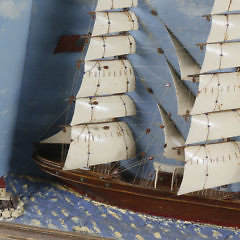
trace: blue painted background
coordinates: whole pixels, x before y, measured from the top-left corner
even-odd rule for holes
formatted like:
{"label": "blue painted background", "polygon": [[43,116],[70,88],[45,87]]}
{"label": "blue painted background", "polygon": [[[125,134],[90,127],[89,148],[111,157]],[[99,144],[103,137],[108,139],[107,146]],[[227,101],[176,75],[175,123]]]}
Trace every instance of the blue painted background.
{"label": "blue painted background", "polygon": [[[0,53],[0,64],[4,72],[0,85],[0,105],[1,109],[0,116],[2,123],[0,127],[1,134],[0,138],[1,164],[0,175],[6,174],[10,170],[17,173],[36,174],[41,174],[41,170],[30,160],[33,149],[32,142],[48,136],[60,129],[58,125],[65,123],[66,115],[54,122],[67,106],[65,99],[71,95],[76,64],[76,60],[84,58],[80,53],[70,53],[53,55],[53,51],[61,35],[66,34],[85,34],[89,32],[91,24],[91,17],[86,13],[93,10],[96,2],[91,0],[42,0],[22,1],[12,0],[0,0],[0,9],[8,3],[8,9],[15,8],[18,12],[17,17],[13,18],[5,15],[4,11],[0,11],[1,26],[6,30],[1,33]],[[159,101],[172,116],[183,135],[187,135],[189,124],[183,118],[177,116],[177,105],[174,87],[164,57],[157,53],[157,48],[161,47],[175,68],[179,71],[175,51],[169,37],[162,24],[157,17],[150,14],[150,10],[146,3],[150,3],[157,11],[159,15],[199,63],[202,63],[204,52],[197,48],[195,44],[204,42],[207,37],[210,24],[200,16],[211,11],[213,0],[170,0],[166,1],[160,0],[139,0],[139,7],[134,10],[139,18],[150,31],[155,41],[151,41],[140,22],[140,30],[132,33],[137,41],[137,53],[129,57],[135,69],[145,80],[148,85],[153,89]],[[162,156],[164,141],[163,131],[159,127],[161,120],[154,99],[147,92],[139,78],[137,78],[137,90],[130,94],[136,102],[138,115],[126,119],[132,129],[137,140],[137,147],[139,152],[145,151],[148,146],[147,156],[155,156],[156,160],[166,161]],[[196,93],[197,84],[187,84]],[[145,130],[151,126],[151,135],[144,134]],[[46,128],[53,123],[52,128],[45,133]],[[172,83],[171,87],[165,87],[164,83]],[[78,86],[81,80],[81,74],[78,80]],[[150,173],[152,171],[151,167],[147,167]],[[11,41],[16,42],[13,47]]]}
{"label": "blue painted background", "polygon": [[[0,0],[0,175],[6,174],[9,170],[9,165],[10,157],[14,148],[14,137],[16,128],[22,128],[16,121],[18,110],[19,110],[20,96],[24,88],[22,81],[25,63],[26,50],[28,38],[32,1],[30,0],[12,1]],[[21,161],[20,155],[15,161]],[[24,136],[19,136],[23,142],[24,140]]]}
{"label": "blue painted background", "polygon": [[[29,36],[29,40],[26,57],[24,72],[22,80],[22,89],[19,103],[17,119],[17,126],[15,131],[14,146],[11,157],[10,167],[11,171],[24,173],[39,174],[41,170],[31,161],[31,154],[33,150],[32,141],[37,141],[41,136],[49,125],[63,112],[67,105],[65,99],[71,95],[71,91],[76,61],[81,58],[78,53],[58,54],[54,55],[53,52],[60,37],[65,34],[80,34],[88,32],[88,24],[85,23],[90,21],[90,17],[87,13],[90,7],[89,1],[63,0],[40,0],[34,0],[32,3],[32,13]],[[64,123],[64,119],[60,119],[50,133],[59,129],[57,126]],[[18,156],[21,156],[21,161],[18,161]]]}

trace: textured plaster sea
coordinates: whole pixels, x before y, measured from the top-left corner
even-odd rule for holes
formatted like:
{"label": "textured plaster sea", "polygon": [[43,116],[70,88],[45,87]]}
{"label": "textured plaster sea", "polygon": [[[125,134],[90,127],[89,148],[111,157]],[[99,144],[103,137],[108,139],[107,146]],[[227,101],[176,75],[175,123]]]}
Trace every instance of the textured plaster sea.
{"label": "textured plaster sea", "polygon": [[117,208],[97,202],[93,201],[88,198],[74,192],[58,183],[53,180],[47,180],[40,178],[13,174],[9,174],[6,178],[7,186],[7,190],[13,193],[18,194],[24,203],[25,211],[24,215],[16,219],[10,221],[19,224],[23,224],[60,230],[78,232],[98,236],[116,239],[133,240],[152,240],[154,239],[189,240],[216,239],[221,240],[240,239],[240,231],[235,229],[217,227],[215,226],[194,224],[187,222],[159,217],[155,217],[141,214]]}

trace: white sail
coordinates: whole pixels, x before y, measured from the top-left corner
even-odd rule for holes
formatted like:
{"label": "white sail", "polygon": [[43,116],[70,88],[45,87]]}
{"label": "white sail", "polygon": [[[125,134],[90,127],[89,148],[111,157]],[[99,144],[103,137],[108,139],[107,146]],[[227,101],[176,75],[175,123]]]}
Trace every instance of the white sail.
{"label": "white sail", "polygon": [[136,44],[134,38],[129,34],[125,34],[127,35],[115,35],[111,36],[93,37],[91,38],[88,50],[86,55],[85,60],[90,61],[88,60],[102,59],[102,58],[118,56],[135,53],[136,49]]}
{"label": "white sail", "polygon": [[227,110],[234,109],[240,109],[240,72],[234,72],[233,73],[229,73],[209,74],[200,76],[200,90],[198,94],[193,108],[191,112],[191,115]]}
{"label": "white sail", "polygon": [[235,14],[233,15],[213,15],[212,18],[212,24],[209,36],[207,42],[219,42],[231,40],[238,39],[240,38],[240,14]]}
{"label": "white sail", "polygon": [[135,145],[133,137],[131,132],[127,124],[123,122],[113,122],[111,123],[97,124],[93,124],[81,125],[72,127],[71,137],[72,139],[64,167],[64,170],[68,170],[87,167],[94,165],[108,163],[125,159],[131,158],[135,156]]}
{"label": "white sail", "polygon": [[179,195],[210,188],[233,183],[240,182],[240,142],[226,142],[224,143],[211,144],[203,146],[194,146],[186,147],[185,150],[186,161],[183,180],[180,188],[177,195]]}
{"label": "white sail", "polygon": [[224,12],[233,11],[239,11],[240,9],[240,4],[239,0],[215,0],[215,2],[212,10],[212,14],[216,14]]}
{"label": "white sail", "polygon": [[173,44],[176,51],[177,56],[181,73],[181,79],[184,80],[192,81],[193,79],[193,77],[189,77],[188,75],[195,75],[200,73],[200,68],[198,64],[184,47],[181,43],[167,27],[165,25],[165,27],[167,31],[168,32]]}
{"label": "white sail", "polygon": [[189,144],[201,142],[209,140],[224,139],[224,138],[235,137],[240,135],[240,130],[239,126],[240,118],[240,110],[236,110],[234,111],[230,111],[213,113],[197,115],[192,116],[190,130],[185,144]]}
{"label": "white sail", "polygon": [[[127,124],[123,122],[117,122],[115,118],[128,116],[136,114],[136,108],[132,99],[124,93],[135,90],[135,76],[134,71],[130,63],[125,57],[118,58],[116,57],[135,53],[136,49],[136,44],[133,36],[124,32],[138,29],[138,23],[136,15],[125,8],[137,6],[137,0],[98,0],[96,10],[96,19],[85,59],[85,68],[81,86],[79,92],[74,100],[75,104],[75,108],[71,124],[53,136],[46,139],[41,142],[51,144],[55,143],[64,144],[68,144],[69,148],[63,169],[66,170],[89,167],[95,165],[108,163],[132,158],[136,156],[135,142],[131,131]],[[122,9],[122,11],[118,11],[100,12],[103,11],[117,9]]]}
{"label": "white sail", "polygon": [[66,144],[70,144],[71,140],[71,128],[67,127],[64,128],[60,131],[54,135],[41,141],[40,143],[51,143],[55,144],[53,143]]}
{"label": "white sail", "polygon": [[106,0],[98,0],[98,1],[95,12],[96,11],[100,11],[116,9],[125,8],[136,7],[138,3],[138,0]]}
{"label": "white sail", "polygon": [[[240,142],[226,142],[209,144],[208,141],[225,139],[240,136],[240,130],[239,126],[240,118],[240,83],[240,79],[239,72],[222,72],[217,70],[229,68],[239,67],[240,63],[239,55],[240,51],[239,33],[240,27],[240,14],[221,14],[219,15],[212,15],[212,25],[206,46],[205,56],[201,70],[201,73],[214,71],[216,73],[200,75],[199,82],[199,89],[197,97],[191,113],[191,124],[189,133],[186,141],[186,145],[191,144],[204,142],[204,145],[192,146],[185,147],[185,161],[186,161],[183,180],[180,188],[178,194],[179,195],[233,183],[240,182]],[[223,12],[240,11],[240,0],[215,0],[212,12],[212,14],[218,14]]]}
{"label": "white sail", "polygon": [[136,115],[136,109],[135,104],[131,98],[128,95],[122,94],[121,95],[109,96],[96,97],[82,98],[76,99],[75,104],[75,108],[74,113],[71,124],[72,126],[84,123],[96,122],[100,122],[108,119],[127,116]]}
{"label": "white sail", "polygon": [[189,114],[192,109],[194,102],[195,97],[194,96],[184,83],[179,77],[172,65],[167,61],[168,66],[173,80],[176,92],[178,107],[178,115],[183,116]]}
{"label": "white sail", "polygon": [[174,123],[170,118],[163,108],[158,104],[158,106],[161,116],[164,128],[165,142],[164,155],[165,157],[173,159],[178,160],[184,161],[184,153],[182,149],[180,148],[178,150],[173,148],[184,146],[185,144],[185,142],[181,134],[177,128]]}
{"label": "white sail", "polygon": [[120,12],[96,12],[96,19],[93,30],[92,35],[93,36],[97,36],[105,34],[121,32],[128,31],[137,30],[138,28],[138,23],[137,18],[134,12],[130,11],[124,11]]}
{"label": "white sail", "polygon": [[96,96],[110,94],[115,94],[134,91],[135,87],[135,76],[134,71],[131,64],[128,60],[102,60],[100,61],[89,61],[85,62],[85,68],[84,73],[85,71],[80,89],[76,96],[77,98],[91,96]]}
{"label": "white sail", "polygon": [[240,51],[240,42],[227,42],[225,43],[224,43],[207,44],[206,49],[206,51],[204,61],[201,69],[201,73],[227,68],[239,67],[240,63],[240,57],[239,59]]}

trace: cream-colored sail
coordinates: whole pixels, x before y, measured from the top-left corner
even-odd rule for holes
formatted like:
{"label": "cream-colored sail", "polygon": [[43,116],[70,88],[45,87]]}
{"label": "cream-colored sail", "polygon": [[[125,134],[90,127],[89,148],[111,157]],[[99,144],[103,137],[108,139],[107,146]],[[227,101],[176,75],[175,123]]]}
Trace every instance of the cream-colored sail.
{"label": "cream-colored sail", "polygon": [[240,51],[240,42],[228,42],[224,43],[207,44],[206,49],[206,51],[204,61],[201,69],[201,73],[227,68],[231,68],[240,66],[240,57],[239,59]]}
{"label": "cream-colored sail", "polygon": [[131,132],[127,124],[123,122],[112,122],[114,123],[93,124],[89,124],[76,126],[72,127],[71,136],[72,140],[64,166],[64,170],[68,170],[87,167],[94,165],[108,163],[112,162],[131,158],[135,156],[135,145],[133,137]]}
{"label": "cream-colored sail", "polygon": [[[240,19],[240,14],[231,14],[224,15],[212,15],[212,27],[207,41],[204,61],[200,73],[215,72],[211,74],[201,74],[199,81],[199,89],[194,106],[191,112],[191,124],[189,133],[185,144],[205,143],[201,145],[189,146],[185,147],[185,161],[186,161],[183,180],[180,188],[178,194],[179,195],[233,183],[240,182],[240,142],[226,142],[227,138],[240,136],[240,77],[239,72],[217,71],[224,69],[238,67],[240,66],[240,42],[236,40],[240,37],[239,31],[240,29],[239,23]],[[211,14],[217,14],[224,12],[240,10],[240,0],[216,0]],[[219,142],[212,144],[207,142],[216,140]],[[224,143],[219,141],[225,139]]]}
{"label": "cream-colored sail", "polygon": [[136,7],[138,3],[138,0],[106,0],[98,0],[98,1],[95,12],[96,11],[102,11],[116,9],[125,8]]}
{"label": "cream-colored sail", "polygon": [[64,128],[60,131],[54,135],[41,141],[40,143],[53,143],[66,144],[70,144],[71,140],[71,128],[67,127]]}
{"label": "cream-colored sail", "polygon": [[112,95],[118,93],[122,93],[134,90],[135,86],[135,79],[134,72],[131,65],[128,60],[104,59],[135,53],[136,47],[134,38],[129,34],[112,35],[112,33],[137,29],[138,25],[136,17],[134,13],[128,11],[120,12],[98,12],[105,10],[132,7],[137,5],[137,1],[133,0],[124,0],[120,1],[110,0],[99,0],[97,4],[96,13],[96,20],[93,32],[85,59],[85,71],[81,87],[76,98],[74,114],[72,120],[71,142],[65,163],[64,170],[88,167],[94,165],[108,163],[131,158],[135,156],[135,143],[131,131],[125,122],[106,122],[111,120],[116,117],[122,117],[136,114],[135,104],[130,97],[124,94],[118,95]]}
{"label": "cream-colored sail", "polygon": [[167,62],[168,66],[173,80],[176,92],[178,107],[178,115],[183,116],[188,115],[192,109],[194,102],[195,97],[194,96],[184,83],[179,77],[177,73],[168,60]]}
{"label": "cream-colored sail", "polygon": [[111,36],[93,37],[91,38],[88,50],[86,55],[85,60],[90,61],[88,60],[102,59],[102,58],[118,56],[135,53],[136,49],[136,44],[134,38],[129,34],[125,34],[127,35],[115,35]]}
{"label": "cream-colored sail", "polygon": [[[79,91],[75,99],[75,109],[71,123],[71,126],[64,127],[62,131],[42,141],[41,143],[51,143],[68,144],[69,148],[63,169],[68,170],[80,168],[87,168],[94,165],[103,164],[136,157],[135,142],[130,129],[126,123],[122,122],[117,122],[115,118],[122,117],[136,114],[136,109],[133,100],[127,95],[122,93],[129,92],[135,90],[135,78],[134,71],[129,61],[122,57],[118,58],[116,57],[135,53],[136,49],[136,44],[134,38],[129,34],[118,32],[124,32],[138,29],[138,23],[136,15],[132,12],[125,9],[137,5],[137,0],[98,0],[96,11],[96,20],[85,59],[85,68],[82,83]],[[101,11],[110,10],[124,8],[120,13],[120,11],[98,12]]]}
{"label": "cream-colored sail", "polygon": [[209,36],[207,42],[219,42],[231,40],[238,39],[240,38],[240,14],[235,14],[233,15],[213,15],[212,18],[212,24]]}
{"label": "cream-colored sail", "polygon": [[174,123],[170,118],[163,108],[158,103],[158,106],[162,120],[164,128],[165,144],[166,144],[164,150],[164,156],[172,159],[184,161],[184,153],[182,149],[180,147],[178,150],[173,148],[184,146],[185,144],[185,142],[181,134]]}
{"label": "cream-colored sail", "polygon": [[168,32],[173,44],[176,51],[177,56],[181,73],[181,79],[184,80],[193,81],[193,77],[189,77],[189,75],[195,75],[200,73],[200,68],[198,64],[184,47],[181,43],[167,27],[166,25],[165,27],[167,31]]}
{"label": "cream-colored sail", "polygon": [[233,72],[229,73],[209,74],[200,76],[200,83],[199,92],[196,99],[194,106],[191,112],[191,115],[227,110],[234,109],[240,109],[240,72]]}
{"label": "cream-colored sail", "polygon": [[215,2],[212,10],[212,14],[216,14],[224,12],[233,11],[239,11],[240,9],[240,4],[239,0],[215,0]]}
{"label": "cream-colored sail", "polygon": [[190,130],[185,144],[189,144],[201,142],[209,140],[225,139],[226,138],[239,136],[240,134],[240,130],[239,126],[240,120],[240,110],[236,110],[234,111],[230,111],[213,113],[196,115],[192,116]]}
{"label": "cream-colored sail", "polygon": [[124,11],[120,12],[96,12],[96,19],[93,30],[92,35],[93,36],[97,36],[105,34],[121,32],[128,31],[137,30],[138,28],[138,23],[137,18],[134,12],[130,11]]}
{"label": "cream-colored sail", "polygon": [[131,64],[128,60],[101,60],[99,61],[89,61],[85,62],[85,68],[84,72],[85,72],[79,92],[77,94],[77,98],[91,96],[96,96],[110,94],[115,94],[134,91],[135,87],[135,76],[134,71]]}
{"label": "cream-colored sail", "polygon": [[74,114],[72,120],[71,125],[76,125],[84,123],[96,122],[100,122],[106,119],[116,118],[121,117],[135,115],[136,113],[135,103],[133,101],[129,96],[125,94],[111,96],[93,97],[76,99],[75,103],[75,107]]}
{"label": "cream-colored sail", "polygon": [[226,142],[224,143],[211,144],[203,146],[196,146],[186,147],[185,150],[186,161],[183,180],[180,188],[177,195],[179,195],[210,188],[217,187],[222,185],[235,183],[240,181],[240,142]]}

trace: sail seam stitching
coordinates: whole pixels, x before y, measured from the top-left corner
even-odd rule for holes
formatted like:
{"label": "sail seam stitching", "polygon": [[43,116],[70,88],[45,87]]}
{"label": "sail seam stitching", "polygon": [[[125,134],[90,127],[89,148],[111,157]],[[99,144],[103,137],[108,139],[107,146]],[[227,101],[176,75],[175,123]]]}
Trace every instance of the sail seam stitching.
{"label": "sail seam stitching", "polygon": [[105,56],[106,47],[106,43],[104,37],[105,36],[102,36],[103,44],[103,53],[102,58],[106,57]]}
{"label": "sail seam stitching", "polygon": [[219,67],[219,71],[221,68],[223,57],[223,45],[224,44],[220,43],[220,54]]}
{"label": "sail seam stitching", "polygon": [[100,85],[100,81],[101,77],[100,74],[101,76],[101,71],[100,73],[101,69],[100,61],[97,61],[99,73],[97,84],[97,88],[95,92],[95,95],[97,95]]}
{"label": "sail seam stitching", "polygon": [[89,101],[90,99],[91,111],[91,120],[90,121],[94,120],[93,119],[94,109],[92,101],[92,98],[90,96]]}
{"label": "sail seam stitching", "polygon": [[130,91],[129,90],[129,86],[127,85],[129,85],[129,81],[127,72],[128,70],[127,71],[127,66],[125,64],[124,60],[120,61],[122,62],[124,68],[124,72],[126,77],[126,92]]}
{"label": "sail seam stitching", "polygon": [[210,130],[209,119],[208,114],[205,114],[205,115],[207,119],[207,130],[206,143],[208,140]]}
{"label": "sail seam stitching", "polygon": [[110,23],[111,25],[110,20],[109,12],[105,13],[107,14],[108,24],[108,28],[107,32],[109,35],[110,31]]}
{"label": "sail seam stitching", "polygon": [[121,126],[120,122],[117,122],[117,125],[118,123],[120,130],[121,128],[121,133],[122,133],[125,145],[126,153],[126,159],[128,159],[128,154],[129,156],[128,152],[128,148],[127,143],[125,136],[125,133],[123,128]]}
{"label": "sail seam stitching", "polygon": [[[218,74],[217,76],[216,74],[218,83],[217,88],[217,96],[215,101],[215,105],[213,111],[214,113],[217,107],[219,97],[220,93],[220,82]],[[213,80],[213,77],[212,78]]]}
{"label": "sail seam stitching", "polygon": [[227,15],[225,16],[227,21],[226,20],[227,24],[226,25],[227,27],[225,32],[224,41],[227,41],[227,37],[229,29],[229,16]]}

